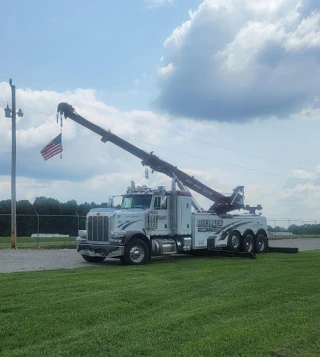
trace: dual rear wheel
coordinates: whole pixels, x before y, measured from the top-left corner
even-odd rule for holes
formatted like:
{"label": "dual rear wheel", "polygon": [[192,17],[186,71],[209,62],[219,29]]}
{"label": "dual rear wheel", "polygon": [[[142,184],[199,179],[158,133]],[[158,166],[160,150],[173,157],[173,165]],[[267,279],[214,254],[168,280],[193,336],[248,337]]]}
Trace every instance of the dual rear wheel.
{"label": "dual rear wheel", "polygon": [[240,251],[252,253],[254,252],[257,253],[261,253],[265,252],[266,248],[266,238],[263,234],[259,234],[255,237],[250,234],[246,234],[242,239],[240,234],[239,233],[235,231],[230,234],[228,240],[228,244],[227,248],[230,250],[235,251]]}

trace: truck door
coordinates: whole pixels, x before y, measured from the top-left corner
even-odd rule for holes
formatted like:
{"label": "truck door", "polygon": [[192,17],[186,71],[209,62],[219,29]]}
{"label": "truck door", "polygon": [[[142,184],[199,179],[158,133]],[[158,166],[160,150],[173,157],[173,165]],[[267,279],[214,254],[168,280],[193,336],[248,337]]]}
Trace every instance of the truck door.
{"label": "truck door", "polygon": [[190,234],[191,232],[191,202],[190,197],[179,197],[180,199],[180,208],[177,209],[180,210],[180,224],[181,234]]}
{"label": "truck door", "polygon": [[156,231],[163,232],[163,234],[167,234],[169,229],[168,226],[168,207],[167,196],[162,196],[158,195],[160,196],[155,196],[153,209],[155,210],[153,211],[157,211],[157,227]]}

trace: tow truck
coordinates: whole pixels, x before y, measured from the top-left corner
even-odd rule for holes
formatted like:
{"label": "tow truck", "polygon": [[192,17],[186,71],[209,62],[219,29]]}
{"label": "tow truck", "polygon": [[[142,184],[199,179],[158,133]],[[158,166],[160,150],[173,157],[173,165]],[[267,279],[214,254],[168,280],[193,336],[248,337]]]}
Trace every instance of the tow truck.
{"label": "tow truck", "polygon": [[[207,251],[214,255],[222,255],[255,258],[257,253],[262,253],[268,251],[267,224],[266,218],[256,211],[262,210],[262,205],[252,207],[244,204],[244,186],[237,186],[230,195],[225,195],[218,192],[164,160],[135,146],[114,134],[89,121],[77,113],[69,103],[59,103],[56,114],[70,119],[99,135],[103,143],[110,142],[140,159],[143,166],[149,167],[153,171],[163,173],[171,178],[171,190],[166,190],[163,186],[153,189],[143,186],[136,187],[133,181],[122,197],[121,207],[117,209],[113,207],[113,196],[110,197],[108,208],[92,209],[86,216],[86,230],[82,231],[77,242],[77,250],[87,262],[101,262],[107,258],[119,258],[123,264],[138,265],[147,263],[153,256],[179,254],[190,254],[197,255]],[[207,210],[202,209],[191,194],[189,188],[213,202]],[[246,213],[230,213],[240,209]]]}

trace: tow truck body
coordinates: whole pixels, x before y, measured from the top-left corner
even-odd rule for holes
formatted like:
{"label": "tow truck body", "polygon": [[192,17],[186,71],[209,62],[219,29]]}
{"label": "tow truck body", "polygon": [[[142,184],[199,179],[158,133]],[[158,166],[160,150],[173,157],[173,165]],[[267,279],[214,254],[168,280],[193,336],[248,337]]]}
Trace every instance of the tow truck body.
{"label": "tow truck body", "polygon": [[[111,198],[109,208],[105,209],[93,209],[88,213],[86,221],[86,231],[78,241],[77,249],[86,261],[102,261],[107,257],[120,258],[124,264],[145,264],[152,256],[182,253],[191,254],[201,251],[215,251],[228,254],[232,252],[234,256],[248,256],[254,258],[256,253],[261,253],[267,250],[268,245],[267,234],[267,220],[260,214],[256,214],[256,210],[262,210],[261,204],[254,207],[244,206],[244,186],[237,186],[229,197],[212,189],[201,182],[151,153],[147,153],[110,132],[90,122],[76,113],[68,103],[60,103],[58,107],[58,113],[76,122],[101,136],[103,142],[109,141],[142,160],[142,165],[149,167],[153,170],[162,173],[172,178],[171,190],[166,190],[162,185],[156,189],[151,189],[144,186],[136,188],[133,182],[122,197],[121,208],[115,209]],[[188,187],[214,202],[206,212],[201,208],[191,194]],[[250,213],[238,214],[229,213],[241,209],[246,210]]]}

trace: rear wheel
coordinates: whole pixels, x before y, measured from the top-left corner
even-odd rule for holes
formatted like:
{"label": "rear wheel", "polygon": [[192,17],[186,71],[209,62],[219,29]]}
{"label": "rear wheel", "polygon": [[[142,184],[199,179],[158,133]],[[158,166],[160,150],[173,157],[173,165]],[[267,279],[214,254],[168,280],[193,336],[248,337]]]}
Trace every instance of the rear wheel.
{"label": "rear wheel", "polygon": [[105,257],[97,257],[85,255],[82,255],[83,259],[88,262],[103,262],[105,259]]}
{"label": "rear wheel", "polygon": [[132,265],[139,265],[146,264],[149,259],[150,253],[149,254],[149,249],[147,245],[143,240],[139,239],[132,239],[125,248],[124,256],[121,257],[121,261],[123,264]]}
{"label": "rear wheel", "polygon": [[229,236],[227,246],[229,250],[235,251],[239,251],[241,242],[241,238],[239,233],[237,232],[232,232]]}
{"label": "rear wheel", "polygon": [[251,234],[246,234],[243,239],[242,244],[242,250],[243,252],[247,252],[252,253],[254,249],[254,240]]}
{"label": "rear wheel", "polygon": [[262,253],[266,251],[266,237],[262,234],[258,234],[258,235],[255,240],[254,249],[255,252],[258,253]]}

